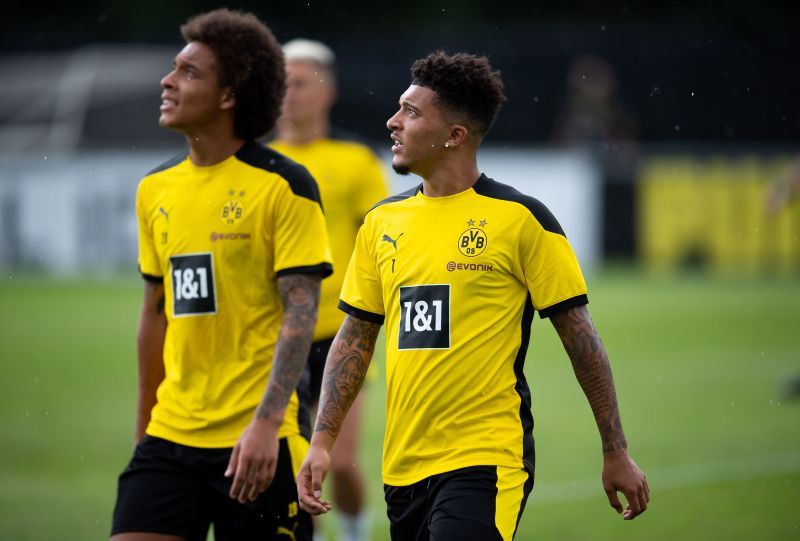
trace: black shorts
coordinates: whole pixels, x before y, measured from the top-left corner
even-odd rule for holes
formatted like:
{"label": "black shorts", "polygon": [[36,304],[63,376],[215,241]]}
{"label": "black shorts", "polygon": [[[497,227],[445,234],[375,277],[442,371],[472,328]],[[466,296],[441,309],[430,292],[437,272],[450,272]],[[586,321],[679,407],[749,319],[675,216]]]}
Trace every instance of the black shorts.
{"label": "black shorts", "polygon": [[132,459],[119,478],[117,500],[113,516],[112,535],[125,532],[145,532],[178,535],[190,541],[205,541],[210,525],[214,524],[214,536],[217,541],[280,539],[312,540],[312,527],[310,516],[299,509],[289,441],[285,438],[281,439],[276,475],[271,485],[255,502],[240,503],[227,495],[233,479],[224,477],[232,449],[207,449],[184,446],[160,438],[145,436],[137,446]]}
{"label": "black shorts", "polygon": [[318,403],[321,391],[321,384],[324,372],[325,363],[334,338],[330,338],[313,342],[311,348],[306,366],[304,370],[298,390],[302,398],[307,397],[310,403]]}
{"label": "black shorts", "polygon": [[395,541],[491,541],[495,540],[510,541],[514,535],[529,495],[533,487],[533,475],[528,470],[491,466],[475,466],[455,470],[432,476],[409,486],[384,486],[391,537]]}

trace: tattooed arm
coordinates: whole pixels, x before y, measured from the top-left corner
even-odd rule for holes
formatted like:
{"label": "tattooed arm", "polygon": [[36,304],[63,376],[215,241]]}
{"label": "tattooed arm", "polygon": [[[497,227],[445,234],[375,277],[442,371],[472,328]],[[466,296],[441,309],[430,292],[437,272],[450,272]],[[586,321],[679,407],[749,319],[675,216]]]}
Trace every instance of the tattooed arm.
{"label": "tattooed arm", "polygon": [[348,315],[343,323],[332,344],[326,361],[316,424],[309,452],[302,466],[297,479],[300,507],[312,514],[321,514],[331,509],[331,503],[320,500],[323,481],[330,465],[330,453],[348,410],[357,396],[362,385],[374,351],[376,341],[381,325],[365,321]]}
{"label": "tattooed arm", "polygon": [[600,433],[604,458],[603,484],[611,505],[620,513],[624,512],[616,491],[622,491],[629,504],[623,515],[625,519],[632,519],[646,510],[649,499],[649,489],[645,477],[627,452],[627,444],[621,422],[614,383],[606,350],[595,328],[585,304],[553,315],[549,317],[559,335],[572,364],[576,377],[588,400]]}
{"label": "tattooed arm", "polygon": [[165,300],[163,283],[158,283],[146,281],[142,306],[137,335],[138,390],[137,413],[135,431],[135,442],[140,441],[150,420],[151,411],[156,402],[156,390],[164,378],[163,349],[167,323],[166,316],[164,312]]}
{"label": "tattooed arm", "polygon": [[255,500],[259,494],[268,488],[274,478],[278,454],[278,430],[283,421],[286,406],[297,386],[309,354],[319,305],[321,278],[316,275],[294,274],[278,278],[278,289],[284,308],[283,320],[277,342],[267,388],[253,418],[234,447],[225,475],[233,478],[230,493],[231,497],[243,503],[248,500]]}

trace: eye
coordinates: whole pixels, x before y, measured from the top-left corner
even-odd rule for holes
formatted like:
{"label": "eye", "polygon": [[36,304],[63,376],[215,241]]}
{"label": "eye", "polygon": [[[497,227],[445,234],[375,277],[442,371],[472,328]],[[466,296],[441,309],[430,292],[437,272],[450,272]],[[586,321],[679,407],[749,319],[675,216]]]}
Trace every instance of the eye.
{"label": "eye", "polygon": [[413,117],[419,116],[418,115],[416,111],[412,109],[408,109],[408,116]]}

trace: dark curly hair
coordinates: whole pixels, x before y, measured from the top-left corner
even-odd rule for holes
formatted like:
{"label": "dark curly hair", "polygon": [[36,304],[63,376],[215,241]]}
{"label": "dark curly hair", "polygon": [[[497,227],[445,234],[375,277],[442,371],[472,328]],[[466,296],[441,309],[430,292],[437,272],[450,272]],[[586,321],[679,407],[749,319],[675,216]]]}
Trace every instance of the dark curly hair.
{"label": "dark curly hair", "polygon": [[485,135],[493,123],[501,106],[506,100],[503,90],[503,84],[500,72],[493,69],[486,57],[462,53],[449,55],[444,51],[440,50],[414,62],[411,69],[412,84],[429,88],[435,92],[437,101],[445,111],[465,116],[468,126],[477,132],[479,139]]}
{"label": "dark curly hair", "polygon": [[186,42],[199,42],[213,49],[218,61],[220,85],[231,88],[236,100],[234,111],[234,132],[236,136],[247,140],[259,138],[273,129],[279,115],[285,90],[285,69],[282,48],[270,30],[253,14],[225,9],[218,9],[190,18],[181,28],[181,33]]}

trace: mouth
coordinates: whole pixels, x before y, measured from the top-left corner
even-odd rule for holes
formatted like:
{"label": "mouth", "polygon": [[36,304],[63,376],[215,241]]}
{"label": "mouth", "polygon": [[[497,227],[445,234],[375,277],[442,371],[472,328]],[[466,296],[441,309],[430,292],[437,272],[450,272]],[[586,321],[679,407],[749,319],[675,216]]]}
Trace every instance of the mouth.
{"label": "mouth", "polygon": [[395,135],[393,134],[392,133],[391,138],[393,140],[393,144],[391,148],[393,152],[394,152],[403,148],[403,145],[399,138]]}
{"label": "mouth", "polygon": [[177,101],[171,98],[163,97],[162,95],[162,100],[161,104],[160,109],[162,112],[174,107],[177,105]]}

